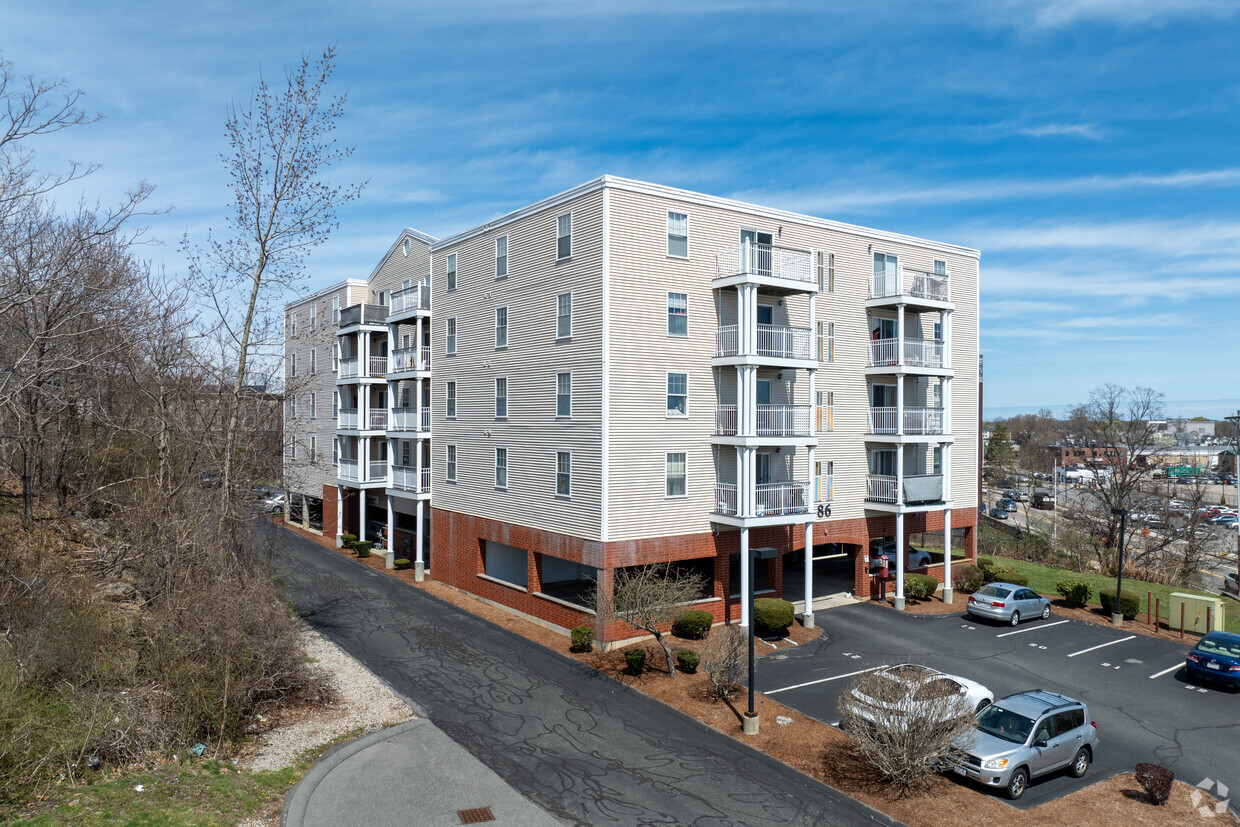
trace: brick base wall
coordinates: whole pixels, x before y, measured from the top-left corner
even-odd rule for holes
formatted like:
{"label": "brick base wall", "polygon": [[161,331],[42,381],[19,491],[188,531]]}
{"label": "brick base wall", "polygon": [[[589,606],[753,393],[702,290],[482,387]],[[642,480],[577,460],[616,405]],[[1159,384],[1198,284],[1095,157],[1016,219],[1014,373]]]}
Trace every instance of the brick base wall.
{"label": "brick base wall", "polygon": [[337,515],[339,506],[338,499],[338,488],[334,485],[324,485],[322,489],[323,536],[335,539],[337,531]]}

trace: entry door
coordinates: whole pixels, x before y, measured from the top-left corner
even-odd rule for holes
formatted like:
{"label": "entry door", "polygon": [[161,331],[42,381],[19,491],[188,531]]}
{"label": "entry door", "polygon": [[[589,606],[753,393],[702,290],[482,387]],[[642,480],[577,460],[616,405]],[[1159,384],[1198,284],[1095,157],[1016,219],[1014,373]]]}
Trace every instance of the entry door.
{"label": "entry door", "polygon": [[899,280],[897,260],[897,256],[878,253],[873,253],[874,295],[879,297],[897,295],[899,294]]}
{"label": "entry door", "polygon": [[771,405],[771,380],[767,379],[759,379],[756,383],[756,387],[757,395],[756,404],[761,405]]}
{"label": "entry door", "polygon": [[879,476],[896,476],[896,455],[894,450],[880,450],[871,452],[870,457],[870,470],[871,474]]}
{"label": "entry door", "polygon": [[756,481],[757,485],[767,484],[772,482],[772,454],[769,452],[758,452],[756,455]]}
{"label": "entry door", "polygon": [[741,243],[749,242],[751,246],[752,266],[751,271],[763,275],[771,276],[772,268],[772,251],[773,237],[772,233],[753,230],[741,230]]}

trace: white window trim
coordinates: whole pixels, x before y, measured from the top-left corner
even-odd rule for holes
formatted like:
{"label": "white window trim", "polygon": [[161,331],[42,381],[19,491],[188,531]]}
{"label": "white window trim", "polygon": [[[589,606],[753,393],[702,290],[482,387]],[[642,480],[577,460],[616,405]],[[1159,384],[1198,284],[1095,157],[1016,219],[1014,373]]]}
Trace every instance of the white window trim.
{"label": "white window trim", "polygon": [[[554,398],[555,408],[555,416],[559,419],[570,419],[572,415],[573,396],[572,389],[572,371],[560,371],[555,374]],[[567,414],[561,414],[559,411],[559,380],[561,376],[567,376],[569,384],[568,403],[569,410]]]}
{"label": "white window trim", "polygon": [[[494,381],[495,405],[495,411],[494,416],[498,419],[506,419],[508,416],[508,395],[507,376],[502,377],[496,377]],[[498,413],[499,402],[501,398],[499,394],[499,386],[502,381],[504,384],[504,394],[502,398],[504,405],[504,414]]]}
{"label": "white window trim", "polygon": [[[666,335],[677,338],[689,338],[689,325],[688,292],[674,291],[667,291],[666,303],[667,325]],[[672,333],[670,329],[672,316],[671,310],[672,295],[685,296],[685,311],[684,315],[685,323],[685,334]]]}
{"label": "white window trim", "polygon": [[[457,341],[459,334],[459,328],[457,322],[457,317],[453,316],[445,318],[445,355],[456,355],[457,351]],[[449,326],[452,330],[449,334]]]}
{"label": "white window trim", "polygon": [[[555,299],[555,317],[556,331],[555,340],[571,339],[573,334],[572,291],[565,291],[556,294]],[[559,324],[560,317],[559,306],[560,298],[566,294],[569,298],[568,331],[565,335],[560,333]]]}
{"label": "white window trim", "polygon": [[451,253],[446,256],[445,261],[446,275],[445,279],[446,291],[455,291],[457,284],[457,253]]}
{"label": "white window trim", "polygon": [[297,355],[295,352],[291,354],[290,373],[290,377],[296,377],[297,373]]}
{"label": "white window trim", "polygon": [[339,464],[339,437],[332,437],[332,466],[335,467]]}
{"label": "white window trim", "polygon": [[316,392],[310,392],[310,414],[309,418],[313,420],[317,419],[317,396]]}
{"label": "white window trim", "polygon": [[311,332],[315,332],[317,328],[317,305],[311,304],[310,309],[309,323]]}
{"label": "white window trim", "polygon": [[[688,497],[689,488],[688,481],[689,474],[688,453],[687,449],[676,451],[665,451],[665,472],[664,499],[684,499]],[[684,494],[668,494],[669,468],[669,456],[683,454],[685,458]]]}
{"label": "white window trim", "polygon": [[332,298],[332,321],[333,325],[339,325],[340,317],[340,299],[337,295]]}
{"label": "white window trim", "polygon": [[[571,499],[572,495],[572,484],[573,452],[570,450],[564,450],[556,449],[554,456],[555,465],[553,471],[553,495],[558,498],[563,499]],[[561,454],[567,454],[569,463],[568,478],[568,493],[560,493],[558,489],[559,473],[559,458]]]}
{"label": "white window trim", "polygon": [[459,456],[456,444],[447,444],[445,447],[445,481],[450,482],[457,482],[457,473],[459,461]]}
{"label": "white window trim", "polygon": [[310,375],[313,376],[317,373],[317,348],[311,348],[310,353]]}
{"label": "white window trim", "polygon": [[[509,236],[505,234],[495,238],[495,280],[501,280],[507,278],[509,271]],[[504,268],[504,272],[500,273],[499,269],[501,256],[499,251],[501,239],[504,243],[504,251],[503,256]]]}
{"label": "white window trim", "polygon": [[[455,420],[457,417],[457,412],[456,408],[459,401],[456,393],[457,389],[456,384],[456,380],[447,380],[445,383],[445,419]],[[451,399],[453,409],[450,414],[448,410],[448,403]],[[448,393],[451,388],[451,394]]]}
{"label": "white window trim", "polygon": [[667,258],[684,261],[690,259],[691,219],[691,215],[688,211],[670,210],[666,210],[665,221],[670,222],[671,214],[679,214],[685,216],[685,244],[686,252],[684,256],[674,255],[670,252],[671,237],[670,228],[664,228],[670,231],[665,231],[665,254]]}
{"label": "white window trim", "polygon": [[[508,305],[495,307],[494,320],[494,347],[498,350],[508,348],[509,332],[509,322]],[[500,334],[500,326],[499,322],[501,309],[503,311],[504,319],[503,331],[504,339],[503,344],[500,344],[499,338]]]}
{"label": "white window trim", "polygon": [[316,436],[312,435],[309,437],[308,458],[308,462],[315,462],[316,458],[316,451],[317,441]]}
{"label": "white window trim", "polygon": [[[573,236],[574,232],[573,211],[566,212],[557,214],[555,221],[556,223],[556,260],[558,261],[571,259],[573,252]],[[567,255],[561,256],[559,251],[560,243],[560,239],[566,237],[559,234],[559,229],[560,219],[566,215],[569,217],[569,232],[567,236],[569,240],[569,249]]]}
{"label": "white window trim", "polygon": [[[685,419],[689,418],[690,414],[688,403],[689,394],[690,374],[688,371],[665,371],[664,395],[666,414],[666,418],[671,419]],[[670,407],[667,406],[667,397],[671,395],[669,392],[669,382],[671,373],[683,374],[685,377],[685,411],[683,414],[679,413],[672,413]]]}
{"label": "white window trim", "polygon": [[[499,490],[506,490],[508,487],[509,459],[507,447],[503,446],[498,446],[494,448],[493,461],[494,475],[493,479],[495,488]],[[499,458],[501,450],[503,451],[504,461],[503,467],[504,477],[504,482],[501,484],[498,480],[500,467]]]}

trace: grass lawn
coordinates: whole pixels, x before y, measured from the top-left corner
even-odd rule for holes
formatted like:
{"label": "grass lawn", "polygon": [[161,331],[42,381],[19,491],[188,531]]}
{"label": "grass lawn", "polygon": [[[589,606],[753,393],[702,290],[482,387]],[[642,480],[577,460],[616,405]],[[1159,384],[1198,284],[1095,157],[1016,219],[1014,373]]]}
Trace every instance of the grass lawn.
{"label": "grass lawn", "polygon": [[[1088,581],[1094,588],[1094,604],[1098,603],[1097,598],[1098,590],[1115,586],[1115,578],[1094,573],[1082,572],[1007,558],[995,558],[1003,561],[1004,566],[1026,575],[1029,579],[1029,587],[1043,595],[1057,595],[1056,585],[1060,579],[1070,578]],[[1218,596],[1188,588],[1172,587],[1125,578],[1123,585],[1124,592],[1135,594],[1140,598],[1142,614],[1145,610],[1147,593],[1152,593],[1154,598],[1161,601],[1160,618],[1169,621],[1170,595],[1175,592],[1214,597]],[[1224,598],[1225,614],[1225,627],[1227,631],[1240,634],[1240,605]]]}

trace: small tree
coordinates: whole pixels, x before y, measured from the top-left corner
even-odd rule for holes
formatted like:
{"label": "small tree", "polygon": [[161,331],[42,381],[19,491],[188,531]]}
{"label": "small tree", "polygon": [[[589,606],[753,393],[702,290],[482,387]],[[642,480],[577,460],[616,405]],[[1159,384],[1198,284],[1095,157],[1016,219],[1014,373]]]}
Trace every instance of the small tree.
{"label": "small tree", "polygon": [[593,603],[598,617],[605,620],[621,620],[633,628],[651,634],[664,650],[669,677],[676,675],[674,652],[664,638],[662,630],[670,625],[687,604],[699,598],[706,584],[706,579],[703,575],[674,568],[668,564],[625,568],[615,570],[612,593],[608,594],[595,586]]}
{"label": "small tree", "polygon": [[852,737],[855,751],[902,794],[924,783],[946,761],[960,752],[957,742],[966,742],[974,732],[972,710],[953,682],[937,679],[919,681],[921,668],[907,680],[900,680],[896,669],[864,673],[855,679],[839,701],[842,728]]}
{"label": "small tree", "polygon": [[700,666],[707,674],[712,687],[714,696],[721,700],[729,700],[738,693],[748,674],[747,651],[747,638],[736,626],[725,625],[713,632],[702,649]]}

